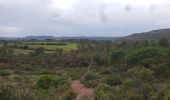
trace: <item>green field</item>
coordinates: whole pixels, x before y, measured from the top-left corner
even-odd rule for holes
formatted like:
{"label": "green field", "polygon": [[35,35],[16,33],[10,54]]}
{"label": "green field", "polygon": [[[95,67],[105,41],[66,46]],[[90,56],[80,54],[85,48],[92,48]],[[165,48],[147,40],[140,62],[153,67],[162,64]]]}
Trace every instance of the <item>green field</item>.
{"label": "green field", "polygon": [[55,45],[28,45],[29,48],[34,49],[41,47],[45,48],[46,50],[50,50],[63,49],[65,51],[73,50],[77,49],[77,44],[73,43],[66,43],[68,44],[63,46]]}
{"label": "green field", "polygon": [[[17,48],[13,46],[16,44],[16,43],[9,42],[7,45],[9,45],[7,46],[14,49],[14,54],[18,55],[19,54],[28,54],[34,51],[33,49],[38,49],[36,48],[42,47],[44,48],[46,53],[51,53],[55,52],[56,49],[63,49],[64,51],[68,51],[77,49],[78,44],[76,43],[64,42],[64,45],[58,45],[56,44],[61,42],[28,42],[18,43],[17,42],[18,47]],[[25,45],[28,45],[28,48],[27,49],[21,48],[20,47]],[[4,46],[3,45],[3,43],[0,43],[0,47]],[[55,43],[50,45],[49,44],[49,43]]]}
{"label": "green field", "polygon": [[21,49],[14,49],[14,54],[18,54],[16,55],[21,54],[28,54],[32,52],[33,52],[33,50],[29,50]]}

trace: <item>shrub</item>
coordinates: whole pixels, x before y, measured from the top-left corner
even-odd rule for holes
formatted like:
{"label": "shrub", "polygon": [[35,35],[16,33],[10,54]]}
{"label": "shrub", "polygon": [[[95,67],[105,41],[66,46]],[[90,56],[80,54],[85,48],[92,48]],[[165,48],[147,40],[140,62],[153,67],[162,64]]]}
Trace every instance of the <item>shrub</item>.
{"label": "shrub", "polygon": [[6,85],[5,85],[1,83],[0,86],[0,99],[3,100],[17,100],[17,97],[14,95],[13,90],[11,87],[12,86]]}
{"label": "shrub", "polygon": [[128,91],[133,88],[138,88],[138,84],[139,85],[135,80],[131,79],[129,79],[125,80],[125,82],[123,83],[123,87],[125,91]]}
{"label": "shrub", "polygon": [[150,81],[153,77],[153,73],[155,73],[151,70],[147,68],[141,67],[136,67],[132,68],[128,70],[128,74],[129,74],[138,78],[139,79],[141,79],[145,81]]}
{"label": "shrub", "polygon": [[85,74],[83,78],[83,81],[86,81],[95,80],[101,77],[100,76],[98,73],[88,72],[86,73]]}
{"label": "shrub", "polygon": [[97,87],[98,81],[94,80],[90,80],[92,81],[87,81],[83,82],[84,86],[88,88],[93,88]]}
{"label": "shrub", "polygon": [[108,69],[102,69],[102,70],[100,74],[107,75],[107,74],[111,74],[111,71]]}
{"label": "shrub", "polygon": [[65,80],[63,78],[59,77],[54,77],[46,75],[45,75],[43,76],[42,76],[38,79],[37,84],[38,87],[42,89],[49,89],[51,87],[59,88],[59,87],[64,85],[65,84]]}
{"label": "shrub", "polygon": [[68,90],[64,96],[63,95],[62,100],[75,100],[77,94],[72,90]]}
{"label": "shrub", "polygon": [[126,54],[125,53],[123,50],[115,50],[117,51],[113,51],[110,56],[110,59],[111,63],[115,64],[116,63],[120,63],[123,59]]}
{"label": "shrub", "polygon": [[[167,50],[162,48],[151,47],[147,47],[147,48],[138,49],[133,51],[126,56],[125,59],[128,64],[135,64],[133,65],[137,64],[147,64],[147,66],[150,64],[156,63],[160,61],[161,58],[165,57],[166,53],[167,55]],[[145,60],[146,58],[148,60]],[[145,61],[147,62],[145,63],[144,61]],[[149,59],[149,64],[148,62]]]}
{"label": "shrub", "polygon": [[109,85],[111,86],[116,85],[120,85],[122,83],[122,79],[121,81],[120,77],[116,76],[106,76],[104,80],[104,82],[105,82]]}
{"label": "shrub", "polygon": [[158,92],[157,96],[155,100],[170,100],[170,86],[167,86],[167,87]]}
{"label": "shrub", "polygon": [[125,96],[126,100],[144,100],[143,96],[135,93],[129,93],[126,97]]}
{"label": "shrub", "polygon": [[165,64],[161,64],[157,66],[153,66],[156,68],[154,68],[155,74],[157,77],[161,77],[170,78],[170,69],[169,65]]}
{"label": "shrub", "polygon": [[85,73],[85,75],[83,77],[83,83],[86,87],[90,87],[93,88],[97,86],[99,78],[100,78],[100,75],[98,73],[89,72]]}
{"label": "shrub", "polygon": [[109,85],[101,83],[100,83],[95,90],[95,94],[94,99],[97,100],[114,100],[115,97],[113,96],[115,96],[112,89]]}
{"label": "shrub", "polygon": [[6,76],[11,75],[11,73],[7,71],[3,70],[0,70],[0,76]]}

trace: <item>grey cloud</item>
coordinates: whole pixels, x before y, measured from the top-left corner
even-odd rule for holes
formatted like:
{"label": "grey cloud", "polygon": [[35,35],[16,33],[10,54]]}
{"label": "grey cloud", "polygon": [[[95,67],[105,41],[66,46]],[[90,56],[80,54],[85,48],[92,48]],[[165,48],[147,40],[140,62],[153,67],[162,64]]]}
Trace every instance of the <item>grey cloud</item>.
{"label": "grey cloud", "polygon": [[127,4],[124,6],[125,11],[130,12],[132,10],[132,6]]}
{"label": "grey cloud", "polygon": [[152,12],[156,10],[156,5],[155,4],[151,4],[150,7],[150,11]]}
{"label": "grey cloud", "polygon": [[71,35],[78,36],[120,36],[125,35],[136,32],[140,32],[158,28],[166,28],[170,25],[170,21],[169,19],[170,15],[169,11],[170,9],[168,6],[169,1],[164,1],[166,0],[160,1],[163,3],[157,4],[152,3],[148,5],[138,5],[127,3],[128,0],[88,0],[79,0],[69,9],[60,9],[60,7],[52,7],[53,3],[53,0],[0,0],[0,14],[1,12],[0,19],[0,36],[4,36],[6,34],[13,36],[37,35],[43,35],[66,36],[73,36]]}

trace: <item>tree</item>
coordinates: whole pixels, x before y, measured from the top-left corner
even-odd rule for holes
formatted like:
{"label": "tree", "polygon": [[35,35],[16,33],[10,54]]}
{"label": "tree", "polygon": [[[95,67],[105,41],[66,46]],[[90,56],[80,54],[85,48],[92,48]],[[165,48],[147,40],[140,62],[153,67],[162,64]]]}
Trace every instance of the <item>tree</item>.
{"label": "tree", "polygon": [[112,64],[119,63],[117,64],[121,63],[125,55],[126,55],[124,51],[122,50],[116,50],[112,52],[110,56],[110,60]]}
{"label": "tree", "polygon": [[159,46],[164,47],[169,47],[169,42],[167,38],[163,38],[159,40]]}
{"label": "tree", "polygon": [[45,49],[42,47],[40,47],[36,49],[35,52],[36,55],[40,55],[45,53]]}
{"label": "tree", "polygon": [[139,67],[135,67],[133,68],[132,68],[128,70],[128,74],[132,76],[132,77],[136,77],[136,79],[139,79],[143,81],[150,81],[153,77],[153,73],[155,73],[151,70],[147,68]]}
{"label": "tree", "polygon": [[167,52],[167,50],[163,48],[153,47],[148,47],[144,48],[135,50],[128,54],[125,58],[126,62],[131,65],[135,65],[140,64],[145,66],[146,67],[147,67],[151,64],[155,64],[159,62],[160,64],[160,60],[166,56]]}
{"label": "tree", "polygon": [[59,87],[64,85],[65,84],[65,80],[63,78],[59,77],[54,77],[46,75],[45,76],[41,76],[38,80],[37,82],[37,86],[42,89],[47,89],[47,90],[51,87],[59,88]]}

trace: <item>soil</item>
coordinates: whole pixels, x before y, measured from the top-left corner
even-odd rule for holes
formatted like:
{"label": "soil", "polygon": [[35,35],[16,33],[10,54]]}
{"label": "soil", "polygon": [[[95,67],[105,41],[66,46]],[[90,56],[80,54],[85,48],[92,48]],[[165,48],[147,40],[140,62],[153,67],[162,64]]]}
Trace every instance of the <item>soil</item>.
{"label": "soil", "polygon": [[94,93],[94,89],[90,88],[87,88],[83,86],[79,80],[75,80],[71,82],[71,86],[73,90],[77,93],[77,96],[75,100],[85,100],[83,99],[88,100],[93,100]]}

